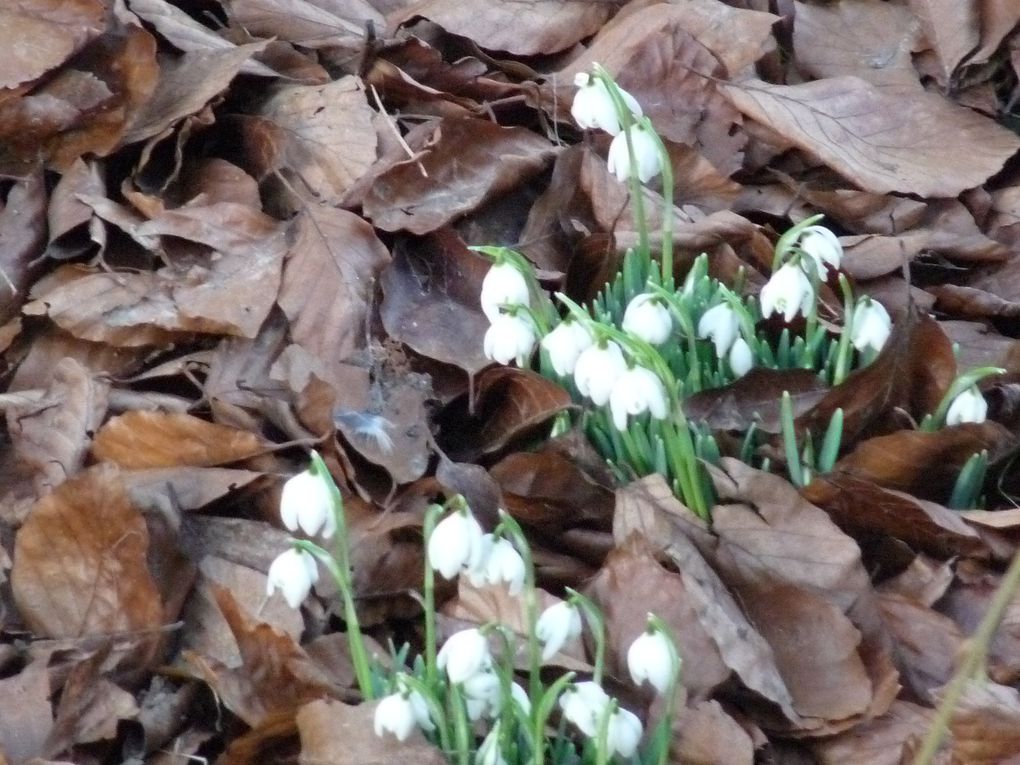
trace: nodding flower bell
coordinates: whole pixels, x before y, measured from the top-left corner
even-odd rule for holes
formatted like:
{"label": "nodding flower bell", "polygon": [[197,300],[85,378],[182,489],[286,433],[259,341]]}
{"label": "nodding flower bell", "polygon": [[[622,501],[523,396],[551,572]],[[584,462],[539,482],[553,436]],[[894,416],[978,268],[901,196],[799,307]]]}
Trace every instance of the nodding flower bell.
{"label": "nodding flower bell", "polygon": [[782,314],[787,323],[799,312],[808,315],[815,299],[814,291],[810,282],[802,269],[793,263],[786,263],[777,270],[762,288],[760,295],[760,304],[763,317],[767,318],[777,312]]}
{"label": "nodding flower bell", "polygon": [[647,680],[659,694],[665,694],[674,681],[679,669],[674,659],[674,652],[667,636],[650,624],[641,635],[632,642],[627,654],[627,663],[632,680],[639,685]]}
{"label": "nodding flower bell", "polygon": [[702,339],[711,338],[715,346],[717,358],[723,358],[730,349],[738,336],[739,328],[739,318],[733,308],[726,302],[722,302],[705,311],[699,320],[697,329],[698,337]]}
{"label": "nodding flower bell", "polygon": [[565,718],[572,723],[584,734],[590,738],[594,738],[597,734],[600,721],[611,700],[599,684],[593,681],[584,681],[568,685],[561,696],[559,702]]}
{"label": "nodding flower bell", "polygon": [[456,509],[439,522],[432,531],[427,543],[427,554],[429,565],[447,579],[452,579],[463,570],[477,569],[481,564],[484,551],[484,532],[468,507]]}
{"label": "nodding flower bell", "polygon": [[543,645],[542,657],[543,661],[548,661],[561,649],[566,642],[580,635],[582,627],[580,614],[577,606],[569,601],[562,601],[545,609],[536,622],[535,635]]}
{"label": "nodding flower bell", "polygon": [[979,423],[984,422],[987,416],[988,404],[976,386],[970,386],[955,397],[950,405],[946,415],[946,425],[950,426],[968,423]]}
{"label": "nodding flower bell", "polygon": [[749,345],[743,337],[737,337],[729,351],[728,360],[731,370],[736,378],[744,377],[754,366],[754,362],[753,353]]}
{"label": "nodding flower bell", "polygon": [[522,366],[536,347],[537,339],[534,327],[528,318],[516,315],[501,314],[493,322],[486,332],[483,339],[483,350],[486,357],[504,365],[509,364],[516,359]]}
{"label": "nodding flower bell", "polygon": [[332,537],[336,530],[336,520],[333,509],[333,502],[331,489],[326,479],[310,470],[306,470],[288,479],[283,486],[280,503],[280,511],[281,519],[287,529],[293,532],[300,528],[310,537],[320,533],[327,539]]}
{"label": "nodding flower bell", "polygon": [[480,295],[480,301],[483,311],[491,323],[496,321],[503,312],[501,308],[506,305],[529,305],[530,298],[528,284],[526,279],[519,269],[509,262],[495,264],[490,267],[483,279]]}
{"label": "nodding flower bell", "polygon": [[590,331],[579,321],[568,319],[559,324],[541,340],[541,345],[548,352],[549,360],[557,374],[561,376],[567,376],[573,374],[578,359],[582,352],[594,344],[594,339]]}
{"label": "nodding flower bell", "polygon": [[622,758],[630,758],[636,751],[641,739],[643,731],[640,719],[629,710],[619,707],[613,711],[609,721],[606,743],[609,757],[612,758],[614,753],[618,753]]}
{"label": "nodding flower bell", "polygon": [[891,333],[891,318],[883,306],[865,295],[858,303],[852,317],[851,334],[851,342],[859,352],[871,347],[876,353],[883,348]]}
{"label": "nodding flower bell", "polygon": [[526,571],[524,560],[512,543],[504,538],[496,538],[491,534],[484,534],[483,539],[483,551],[482,559],[478,567],[467,571],[468,578],[472,585],[479,587],[489,585],[506,584],[509,595],[516,596],[522,592]]}
{"label": "nodding flower bell", "polygon": [[673,324],[669,310],[656,295],[649,293],[643,293],[634,297],[627,305],[621,325],[623,330],[652,345],[658,345],[666,341],[672,332]]}
{"label": "nodding flower bell", "polygon": [[627,365],[620,347],[616,342],[610,340],[601,345],[596,343],[582,351],[577,360],[574,371],[574,381],[579,392],[589,398],[597,406],[605,405],[609,400],[611,391],[616,382],[627,370]]}
{"label": "nodding flower bell", "polygon": [[656,419],[664,419],[668,414],[669,409],[665,387],[658,375],[646,367],[635,366],[620,376],[614,385],[610,394],[609,405],[614,424],[619,431],[626,430],[629,416],[635,416],[647,411]]}
{"label": "nodding flower bell", "polygon": [[310,593],[313,585],[318,579],[318,567],[312,555],[307,552],[292,547],[276,557],[270,565],[267,575],[266,596],[270,596],[279,588],[291,608],[298,608]]}
{"label": "nodding flower bell", "polygon": [[810,258],[818,272],[819,277],[823,278],[826,265],[834,269],[839,269],[843,253],[843,249],[839,240],[832,231],[822,226],[814,225],[806,228],[802,231],[799,240],[799,246],[803,253]]}
{"label": "nodding flower bell", "polygon": [[477,674],[492,669],[492,659],[488,641],[479,629],[471,628],[456,632],[448,638],[437,654],[437,664],[440,669],[444,669],[451,683],[464,683]]}
{"label": "nodding flower bell", "polygon": [[[621,130],[621,121],[614,102],[606,84],[601,78],[585,73],[578,73],[573,81],[578,88],[570,112],[581,129],[601,129],[615,137]],[[639,117],[643,114],[641,107],[631,94],[617,86],[625,106],[634,116]]]}
{"label": "nodding flower bell", "polygon": [[376,736],[382,737],[385,732],[390,732],[400,741],[405,741],[416,726],[426,731],[434,730],[435,726],[430,717],[427,702],[416,690],[406,688],[401,679],[403,675],[397,675],[398,691],[383,698],[379,701],[374,714],[374,729]]}
{"label": "nodding flower bell", "polygon": [[629,180],[632,170],[630,153],[627,144],[627,136],[629,134],[633,147],[635,165],[633,171],[642,183],[646,183],[661,173],[662,169],[661,158],[657,141],[652,134],[650,126],[642,123],[636,123],[615,137],[610,145],[607,158],[608,169],[623,184]]}

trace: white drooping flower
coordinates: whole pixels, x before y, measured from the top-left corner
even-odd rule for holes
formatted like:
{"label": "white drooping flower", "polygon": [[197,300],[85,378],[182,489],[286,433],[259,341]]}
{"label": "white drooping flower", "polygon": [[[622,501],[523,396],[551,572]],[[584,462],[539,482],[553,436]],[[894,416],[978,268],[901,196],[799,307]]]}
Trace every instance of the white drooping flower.
{"label": "white drooping flower", "polygon": [[536,623],[535,636],[543,644],[542,661],[549,661],[564,645],[567,641],[577,637],[581,634],[582,625],[579,611],[576,605],[569,601],[562,601],[549,607],[543,611]]}
{"label": "white drooping flower", "polygon": [[452,579],[462,571],[476,569],[481,565],[484,549],[483,530],[468,507],[455,510],[436,525],[427,541],[427,554],[429,565],[447,579]]}
{"label": "white drooping flower", "polygon": [[946,425],[950,426],[968,423],[979,423],[984,422],[987,416],[987,402],[975,385],[971,386],[956,396],[950,405],[946,415]]}
{"label": "white drooping flower", "polygon": [[851,341],[855,348],[860,351],[870,348],[877,352],[883,348],[891,333],[891,319],[885,308],[879,303],[865,296],[858,304],[852,318]]}
{"label": "white drooping flower", "polygon": [[574,378],[577,389],[581,394],[586,396],[597,406],[605,405],[616,382],[628,370],[620,345],[610,340],[603,345],[595,344],[581,352],[574,369]]}
{"label": "white drooping flower", "polygon": [[614,424],[619,431],[626,430],[629,416],[635,416],[647,411],[656,419],[664,419],[669,413],[666,390],[659,376],[645,367],[635,366],[619,377],[611,390],[609,400],[610,410]]}
{"label": "white drooping flower", "polygon": [[388,731],[402,741],[406,740],[416,726],[426,731],[434,731],[435,725],[431,719],[426,701],[417,691],[404,687],[398,675],[398,691],[385,697],[379,701],[374,714],[374,728],[376,736],[381,737]]}
{"label": "white drooping flower", "polygon": [[652,345],[658,345],[666,341],[671,335],[673,326],[672,318],[668,309],[658,297],[650,293],[643,293],[634,297],[627,305],[621,325],[623,330]]}
{"label": "white drooping flower", "polygon": [[484,669],[466,679],[462,684],[462,688],[469,720],[476,721],[482,718],[494,718],[499,715],[502,708],[502,690],[499,676],[490,669]]}
{"label": "white drooping flower", "polygon": [[702,339],[711,338],[715,347],[717,358],[723,358],[731,348],[738,335],[739,329],[739,317],[731,306],[726,302],[722,302],[705,311],[699,320],[697,329],[698,337]]}
{"label": "white drooping flower", "polygon": [[636,166],[634,171],[641,183],[646,183],[661,173],[662,167],[658,144],[649,127],[642,124],[635,124],[615,137],[610,145],[607,158],[608,169],[622,183],[628,182],[632,171],[630,155],[627,144],[627,134],[631,138]]}
{"label": "white drooping flower", "polygon": [[516,359],[522,365],[535,349],[537,341],[534,327],[531,322],[522,316],[506,314],[501,314],[495,319],[486,332],[483,341],[483,349],[486,357],[504,365],[509,364]]}
{"label": "white drooping flower", "polygon": [[310,537],[320,533],[324,538],[331,538],[336,532],[336,519],[333,511],[331,490],[326,480],[310,470],[306,470],[293,476],[285,482],[281,493],[280,508],[281,519],[287,529],[293,532],[299,528]]}
{"label": "white drooping flower", "polygon": [[[621,121],[612,97],[605,83],[599,78],[586,73],[578,73],[573,81],[578,88],[570,112],[581,129],[601,129],[614,136],[621,132]],[[624,103],[634,117],[639,117],[643,114],[641,107],[631,94],[617,86]]]}
{"label": "white drooping flower", "polygon": [[497,721],[483,740],[475,755],[474,761],[474,765],[508,765],[499,747],[501,736],[501,721]]}
{"label": "white drooping flower", "polygon": [[559,702],[565,718],[572,723],[586,736],[593,738],[597,735],[601,719],[611,701],[609,697],[599,684],[592,681],[569,684],[561,696]]}
{"label": "white drooping flower", "polygon": [[476,628],[469,628],[455,633],[448,638],[437,654],[437,665],[446,671],[450,683],[463,683],[479,673],[491,669],[492,659],[487,638]]}
{"label": "white drooping flower", "polygon": [[742,377],[748,373],[754,366],[754,362],[753,353],[749,345],[743,337],[738,337],[734,342],[729,352],[728,361],[733,374],[738,378]]}
{"label": "white drooping flower", "polygon": [[610,759],[615,752],[624,758],[630,758],[636,751],[641,739],[643,730],[642,725],[638,717],[630,711],[623,708],[617,708],[610,717],[607,733],[606,744]]}
{"label": "white drooping flower", "polygon": [[781,313],[787,323],[799,312],[808,315],[815,299],[814,291],[810,282],[802,269],[792,263],[787,263],[778,269],[763,287],[760,296],[760,304],[763,317],[767,318],[776,312]]}
{"label": "white drooping flower", "polygon": [[518,268],[507,262],[492,265],[483,279],[480,296],[481,307],[490,322],[494,322],[503,313],[501,308],[506,305],[529,305],[530,300],[528,284],[525,277]]}
{"label": "white drooping flower", "polygon": [[495,539],[492,534],[485,534],[483,541],[483,556],[478,567],[467,570],[468,578],[472,585],[478,587],[505,584],[510,595],[515,596],[522,592],[526,572],[524,560],[511,542],[504,538]]}
{"label": "white drooping flower", "polygon": [[824,277],[826,265],[836,269],[840,267],[843,251],[842,245],[833,232],[822,226],[815,225],[805,228],[802,232],[799,239],[800,249],[810,258],[818,272],[820,278]]}
{"label": "white drooping flower", "polygon": [[578,359],[583,351],[594,344],[594,339],[589,331],[581,322],[568,319],[559,324],[541,340],[541,345],[548,353],[551,364],[558,375],[565,376],[573,374]]}
{"label": "white drooping flower", "polygon": [[318,579],[318,567],[312,555],[307,552],[292,547],[276,557],[270,565],[267,575],[266,596],[270,596],[279,588],[291,608],[298,608],[310,593],[313,585]]}
{"label": "white drooping flower", "polygon": [[635,684],[640,685],[647,680],[660,694],[665,694],[674,680],[679,668],[674,666],[673,651],[667,636],[657,629],[649,628],[633,641],[627,653],[627,662],[630,675]]}

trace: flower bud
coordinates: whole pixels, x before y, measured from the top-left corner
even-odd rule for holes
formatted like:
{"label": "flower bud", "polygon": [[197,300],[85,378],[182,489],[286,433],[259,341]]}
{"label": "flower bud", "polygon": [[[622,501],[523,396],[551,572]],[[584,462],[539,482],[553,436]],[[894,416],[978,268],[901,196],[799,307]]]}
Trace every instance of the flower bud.
{"label": "flower bud", "polygon": [[507,262],[492,265],[487,272],[482,283],[480,298],[481,307],[490,322],[495,322],[502,313],[501,307],[505,305],[530,305],[529,288],[525,277],[518,268]]}
{"label": "flower bud", "polygon": [[652,345],[658,345],[666,341],[672,332],[673,324],[669,310],[658,297],[650,293],[643,293],[634,297],[627,305],[621,325],[623,330]]}
{"label": "flower bud", "polygon": [[561,376],[567,376],[573,374],[578,358],[583,351],[594,344],[594,339],[588,329],[580,322],[568,319],[560,323],[542,339],[541,345],[548,352],[549,360],[557,374]]}
{"label": "flower bud", "polygon": [[276,557],[270,565],[267,576],[266,596],[270,596],[279,588],[291,608],[298,608],[310,593],[313,585],[318,579],[318,568],[314,559],[307,551],[291,548]]}
{"label": "flower bud", "polygon": [[[600,78],[584,73],[577,73],[574,81],[578,89],[572,104],[571,113],[580,128],[585,129],[599,128],[614,136],[621,132],[621,123],[614,101],[604,81]],[[637,117],[642,115],[641,107],[631,94],[617,86],[625,106]]]}
{"label": "flower bud", "polygon": [[975,385],[971,386],[956,396],[950,405],[946,415],[946,425],[950,426],[968,423],[979,423],[984,422],[987,416],[987,402]]}
{"label": "flower bud", "polygon": [[615,137],[611,143],[607,158],[608,169],[622,183],[628,183],[632,172],[631,159],[627,144],[627,135],[630,135],[636,166],[633,170],[642,183],[646,183],[661,173],[662,169],[659,146],[649,127],[642,124],[635,124]]}
{"label": "flower bud", "polygon": [[702,339],[711,338],[715,346],[717,358],[723,358],[731,348],[738,334],[739,328],[739,319],[736,313],[728,303],[722,302],[707,310],[701,317],[698,324],[698,337]]}
{"label": "flower bud", "polygon": [[525,318],[516,315],[502,314],[496,318],[485,334],[483,341],[484,356],[501,364],[508,364],[516,359],[522,366],[534,350],[537,342],[535,331],[531,322]]}
{"label": "flower bud", "polygon": [[802,269],[791,263],[787,263],[777,270],[763,287],[760,294],[760,304],[763,317],[767,318],[776,312],[783,314],[785,322],[790,322],[799,311],[807,316],[815,300],[812,286]]}
{"label": "flower bud", "polygon": [[310,470],[306,470],[293,476],[285,482],[281,493],[280,508],[281,519],[287,529],[293,532],[300,528],[310,537],[320,533],[327,539],[332,537],[336,530],[336,520],[333,509],[332,491],[326,479]]}
{"label": "flower bud", "polygon": [[581,352],[574,369],[574,379],[578,391],[589,398],[597,406],[605,405],[608,401],[613,387],[618,379],[628,370],[620,346],[613,341],[606,341],[604,345],[595,344]]}
{"label": "flower bud", "polygon": [[729,353],[728,360],[731,370],[736,378],[744,377],[753,367],[754,363],[753,353],[748,343],[741,337],[737,337],[732,346]]}
{"label": "flower bud", "polygon": [[885,308],[879,303],[868,297],[864,297],[858,302],[857,307],[853,314],[851,330],[851,342],[858,351],[863,351],[869,347],[878,352],[883,348],[891,332],[891,319]]}
{"label": "flower bud", "polygon": [[647,411],[656,419],[664,419],[668,413],[668,407],[666,390],[659,376],[645,367],[635,366],[620,376],[614,385],[610,394],[609,404],[614,424],[618,430],[622,431],[627,429],[628,416],[635,416]]}

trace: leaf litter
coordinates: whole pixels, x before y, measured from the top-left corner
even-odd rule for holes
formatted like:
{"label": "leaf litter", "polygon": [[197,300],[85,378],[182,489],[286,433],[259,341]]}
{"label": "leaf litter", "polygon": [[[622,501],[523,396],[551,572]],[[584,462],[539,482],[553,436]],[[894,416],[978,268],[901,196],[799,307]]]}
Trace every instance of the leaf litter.
{"label": "leaf litter", "polygon": [[[0,467],[0,762],[168,762],[181,755],[219,762],[444,762],[425,740],[378,740],[371,732],[372,705],[358,703],[335,593],[324,579],[302,612],[265,597],[266,569],[287,536],[278,527],[279,486],[314,444],[325,456],[349,506],[358,607],[377,647],[419,637],[422,508],[440,493],[461,491],[490,523],[501,506],[520,521],[534,547],[542,599],[553,604],[569,585],[599,602],[608,621],[610,676],[623,679],[622,653],[652,609],[675,631],[687,666],[671,762],[756,762],[905,763],[915,752],[1017,545],[1017,258],[1020,253],[1020,11],[1010,2],[620,2],[211,0],[199,11],[181,0],[21,0],[0,13],[0,253],[5,450]],[[819,434],[837,407],[846,415],[844,446],[834,467],[802,489],[727,457],[713,476],[720,499],[708,528],[655,475],[620,487],[577,432],[547,437],[570,397],[535,373],[488,365],[478,293],[487,264],[470,245],[513,245],[536,262],[545,285],[589,300],[636,241],[629,193],[608,174],[603,143],[576,130],[568,116],[574,76],[598,61],[641,101],[675,161],[674,243],[679,264],[708,251],[714,273],[761,286],[777,231],[821,211],[846,247],[845,273],[899,316],[894,336],[874,364],[831,390],[795,372],[758,374],[690,400],[688,413],[723,435],[757,421],[765,435],[778,433],[778,394],[791,390],[799,429]],[[965,686],[940,761],[995,763],[1019,758],[1020,615],[1012,603],[988,650],[988,681]],[[913,426],[938,403],[960,368],[1002,365],[1009,375],[985,386],[992,420],[926,434]],[[520,622],[520,605],[500,591],[462,587],[439,591],[449,623]],[[960,513],[945,506],[957,472],[980,449],[991,455],[984,510]],[[577,642],[556,661],[587,672],[592,648]],[[647,188],[646,208],[661,209],[661,195]]]}

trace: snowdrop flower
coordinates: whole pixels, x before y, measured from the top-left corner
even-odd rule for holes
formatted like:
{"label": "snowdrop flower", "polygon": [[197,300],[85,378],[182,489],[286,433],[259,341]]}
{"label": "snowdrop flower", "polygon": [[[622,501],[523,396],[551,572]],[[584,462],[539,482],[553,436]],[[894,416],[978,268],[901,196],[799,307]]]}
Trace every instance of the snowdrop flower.
{"label": "snowdrop flower", "polygon": [[987,414],[987,402],[975,386],[971,386],[956,396],[953,400],[946,414],[946,425],[950,426],[968,423],[980,423],[985,421]]}
{"label": "snowdrop flower", "polygon": [[730,350],[728,358],[730,367],[734,375],[738,378],[743,377],[753,368],[754,362],[752,350],[743,337],[738,337],[734,342]]}
{"label": "snowdrop flower", "polygon": [[313,557],[307,552],[292,547],[275,558],[268,569],[266,593],[268,598],[279,588],[291,608],[299,608],[301,604],[308,596],[314,583],[318,580],[318,567]]}
{"label": "snowdrop flower", "polygon": [[574,381],[579,392],[587,397],[597,406],[605,405],[616,382],[628,369],[620,346],[613,341],[605,341],[604,345],[595,344],[581,352],[574,369]]}
{"label": "snowdrop flower", "polygon": [[506,262],[492,265],[483,279],[480,296],[481,306],[489,321],[494,323],[502,313],[501,307],[505,305],[529,305],[530,298],[528,284],[526,279],[519,269],[510,263]]}
{"label": "snowdrop flower", "polygon": [[516,359],[523,365],[524,361],[533,351],[537,342],[535,330],[531,322],[525,318],[517,315],[502,314],[497,317],[486,332],[483,341],[483,349],[486,357],[505,365]]}
{"label": "snowdrop flower", "polygon": [[739,329],[739,319],[736,313],[728,303],[723,302],[705,311],[699,321],[697,330],[699,339],[711,338],[715,346],[717,358],[721,358],[729,351],[737,337]]}
{"label": "snowdrop flower", "polygon": [[763,287],[760,296],[760,304],[763,317],[767,318],[776,312],[783,314],[785,321],[789,323],[798,312],[806,315],[813,304],[815,297],[812,286],[803,270],[792,263],[787,263],[777,270]]}
{"label": "snowdrop flower", "polygon": [[287,529],[293,532],[300,527],[309,537],[320,533],[327,539],[334,535],[336,530],[336,519],[333,512],[332,495],[327,480],[310,470],[306,470],[288,479],[283,486],[280,503],[280,513],[282,521]]}
{"label": "snowdrop flower", "polygon": [[472,585],[478,587],[505,583],[511,596],[516,596],[522,591],[525,577],[525,564],[521,555],[509,541],[503,538],[495,539],[492,534],[485,534],[483,538],[483,554],[479,566],[468,570],[468,578]]}
{"label": "snowdrop flower", "polygon": [[569,684],[560,698],[559,703],[565,718],[572,723],[586,736],[593,738],[597,735],[600,721],[611,700],[599,684],[592,681]]}
{"label": "snowdrop flower", "polygon": [[608,726],[606,744],[609,758],[612,758],[614,752],[625,758],[631,757],[635,752],[642,736],[642,726],[638,717],[627,709],[617,708],[610,718]]}
{"label": "snowdrop flower", "polygon": [[650,293],[643,293],[634,297],[627,305],[621,325],[623,330],[652,345],[658,345],[666,341],[669,337],[673,328],[671,315],[668,309],[657,296]]}
{"label": "snowdrop flower", "polygon": [[578,637],[581,633],[582,626],[580,614],[576,605],[569,601],[562,601],[545,609],[538,619],[535,628],[536,638],[543,644],[542,661],[549,661],[564,645],[567,641]]}
{"label": "snowdrop flower", "polygon": [[376,736],[383,737],[385,732],[390,732],[400,741],[405,741],[411,733],[416,725],[426,731],[434,730],[435,726],[430,718],[427,703],[419,693],[413,690],[404,689],[380,699],[374,714],[374,728]]}
{"label": "snowdrop flower", "polygon": [[630,675],[635,684],[640,685],[647,680],[660,694],[665,694],[673,682],[679,667],[674,666],[674,653],[668,637],[659,630],[650,626],[637,638],[632,643],[627,654],[627,662]]}
{"label": "snowdrop flower", "polygon": [[668,413],[667,393],[664,386],[657,374],[642,366],[635,366],[619,377],[611,390],[609,402],[613,423],[620,432],[627,429],[628,416],[637,415],[647,411],[656,419],[664,419]]}
{"label": "snowdrop flower", "polygon": [[813,262],[820,278],[824,276],[826,264],[834,269],[839,269],[843,253],[843,249],[839,240],[832,231],[822,226],[815,225],[804,229],[800,236],[799,247]]}
{"label": "snowdrop flower", "polygon": [[498,675],[490,669],[484,669],[467,678],[462,685],[468,717],[474,722],[484,717],[493,718],[499,715],[502,707],[502,697],[500,680]]}
{"label": "snowdrop flower", "polygon": [[520,706],[521,710],[525,716],[530,716],[532,707],[530,698],[526,690],[519,683],[512,682],[510,686],[510,693],[512,700]]}
{"label": "snowdrop flower", "polygon": [[886,342],[891,332],[891,319],[884,306],[868,297],[864,297],[858,304],[852,318],[851,337],[851,342],[858,351],[862,351],[870,347],[876,352],[881,350]]}
{"label": "snowdrop flower", "polygon": [[483,740],[475,755],[474,765],[507,765],[507,761],[503,756],[499,748],[501,721],[498,720]]}
{"label": "snowdrop flower", "polygon": [[[604,81],[587,73],[578,73],[575,77],[574,83],[578,88],[571,107],[571,113],[580,128],[585,129],[599,128],[614,136],[621,132],[621,123],[612,97]],[[617,86],[624,103],[633,115],[639,117],[643,113],[641,107],[631,94]]]}
{"label": "snowdrop flower", "polygon": [[581,322],[568,319],[559,324],[541,340],[541,345],[548,353],[550,361],[557,374],[564,377],[573,374],[578,358],[583,351],[594,344],[594,339],[590,332]]}
{"label": "snowdrop flower", "polygon": [[492,660],[487,639],[478,628],[470,628],[455,633],[448,638],[437,655],[437,665],[446,671],[450,683],[463,683],[479,673],[491,668]]}
{"label": "snowdrop flower", "polygon": [[455,510],[437,524],[429,538],[427,545],[427,554],[429,565],[447,579],[452,579],[462,570],[471,570],[480,567],[484,550],[483,529],[468,508]]}
{"label": "snowdrop flower", "polygon": [[639,123],[632,126],[615,137],[610,145],[607,158],[608,169],[622,183],[627,183],[632,172],[630,155],[628,150],[626,136],[630,134],[636,165],[635,172],[641,182],[646,183],[661,173],[661,158],[658,145],[650,127]]}

